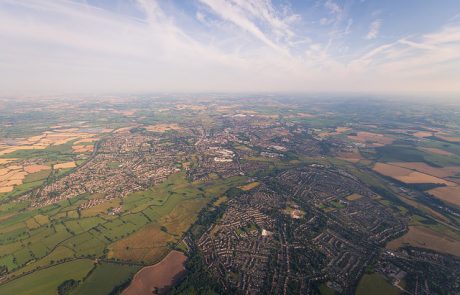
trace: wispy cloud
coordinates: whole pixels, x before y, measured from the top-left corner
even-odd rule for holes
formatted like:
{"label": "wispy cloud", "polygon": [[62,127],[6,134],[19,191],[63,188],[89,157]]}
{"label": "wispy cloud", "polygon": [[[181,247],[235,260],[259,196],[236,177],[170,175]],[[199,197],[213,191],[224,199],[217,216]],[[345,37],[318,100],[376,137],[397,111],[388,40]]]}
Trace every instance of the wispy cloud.
{"label": "wispy cloud", "polygon": [[367,35],[373,42],[360,47],[346,42],[349,35],[363,41],[358,22],[347,14],[345,8],[330,0],[320,4],[325,22],[316,25],[324,30],[317,34],[311,26],[313,22],[287,6],[276,5],[268,0],[198,0],[186,21],[179,12],[170,11],[163,1],[135,0],[136,15],[127,15],[117,11],[110,11],[80,2],[64,0],[2,0],[0,4],[0,76],[0,94],[67,92],[87,92],[208,91],[388,91],[408,91],[416,89],[460,91],[458,81],[460,74],[460,26],[447,25],[430,33],[401,36],[385,43],[378,38],[383,16],[372,24]]}
{"label": "wispy cloud", "polygon": [[378,37],[381,28],[382,22],[382,20],[378,19],[376,20],[375,20],[370,24],[368,32],[366,36],[366,39],[370,40]]}

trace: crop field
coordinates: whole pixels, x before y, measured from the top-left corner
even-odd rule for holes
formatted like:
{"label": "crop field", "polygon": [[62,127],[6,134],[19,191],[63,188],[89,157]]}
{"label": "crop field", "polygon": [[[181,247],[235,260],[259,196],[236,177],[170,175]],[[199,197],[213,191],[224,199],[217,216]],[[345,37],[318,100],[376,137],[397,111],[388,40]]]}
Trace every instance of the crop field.
{"label": "crop field", "polygon": [[[391,164],[380,163],[376,163],[373,168],[373,170],[379,173],[390,177],[402,182],[409,184],[419,184],[426,183],[441,184],[449,186],[455,186],[456,184],[438,177],[416,171],[414,171],[416,166],[420,168],[417,168],[425,171],[430,169],[424,166],[427,164],[421,163],[417,163],[413,168],[412,165],[406,165],[408,164],[397,162],[399,166]],[[410,167],[412,169],[405,168],[400,166]]]}
{"label": "crop field", "polygon": [[457,206],[460,206],[460,186],[457,186],[453,187],[441,187],[433,189],[428,191],[430,194],[443,201],[453,204]]}
{"label": "crop field", "polygon": [[460,238],[450,236],[426,226],[409,226],[409,231],[403,236],[387,244],[387,248],[392,249],[396,249],[402,246],[406,245],[410,245],[415,247],[419,247],[431,249],[437,251],[454,255],[460,256]]}

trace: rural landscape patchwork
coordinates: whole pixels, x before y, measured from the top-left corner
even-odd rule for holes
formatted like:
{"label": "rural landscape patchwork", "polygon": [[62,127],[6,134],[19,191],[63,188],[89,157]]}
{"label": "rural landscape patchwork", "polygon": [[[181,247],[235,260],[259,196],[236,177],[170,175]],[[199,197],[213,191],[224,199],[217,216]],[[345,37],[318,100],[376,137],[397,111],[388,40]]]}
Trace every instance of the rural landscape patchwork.
{"label": "rural landscape patchwork", "polygon": [[460,0],[4,0],[0,0],[0,295],[460,295]]}
{"label": "rural landscape patchwork", "polygon": [[1,100],[0,183],[0,294],[129,294],[253,294],[458,294],[460,286],[460,108],[377,100],[307,99],[258,96],[246,97],[181,98],[149,96],[84,100],[43,99],[21,104],[7,100]]}

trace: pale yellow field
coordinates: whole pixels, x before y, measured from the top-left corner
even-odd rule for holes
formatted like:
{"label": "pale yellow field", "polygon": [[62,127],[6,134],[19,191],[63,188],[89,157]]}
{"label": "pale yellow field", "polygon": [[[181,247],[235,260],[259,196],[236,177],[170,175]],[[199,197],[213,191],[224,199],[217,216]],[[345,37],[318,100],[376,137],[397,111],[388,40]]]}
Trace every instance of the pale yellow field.
{"label": "pale yellow field", "polygon": [[0,193],[7,193],[13,191],[14,187],[12,186],[0,186]]}
{"label": "pale yellow field", "polygon": [[346,197],[347,200],[349,201],[353,201],[361,199],[364,196],[355,193],[353,194],[352,194]]}
{"label": "pale yellow field", "polygon": [[57,164],[56,164],[52,167],[57,170],[58,169],[65,169],[72,168],[76,167],[76,163],[72,161],[73,162],[69,162]]}
{"label": "pale yellow field", "polygon": [[[428,170],[440,173],[448,173],[443,170],[438,170],[423,163],[408,163],[398,162],[390,164],[382,163],[376,163],[373,168],[373,170],[379,173],[393,178],[405,183],[412,184],[429,183],[440,184],[444,184],[448,186],[456,186],[457,184],[453,182],[448,181],[438,177],[416,171],[414,171],[416,167],[419,169],[427,171]],[[406,167],[412,167],[412,169],[401,167],[400,168],[401,164]],[[396,164],[400,165],[400,166],[392,165],[392,164]]]}
{"label": "pale yellow field", "polygon": [[444,184],[448,186],[456,186],[456,184],[452,182],[433,176],[426,174],[425,174],[418,172],[412,172],[408,175],[402,176],[393,177],[400,181],[406,183],[410,184],[429,183],[440,184]]}
{"label": "pale yellow field", "polygon": [[80,140],[93,137],[97,134],[95,134],[84,132],[77,132],[80,130],[77,128],[69,128],[67,129],[63,129],[52,131],[47,131],[39,135],[33,136],[17,141],[17,145],[8,147],[0,151],[0,155],[5,155],[20,150],[24,150],[45,149],[50,146],[60,145],[75,140]]}
{"label": "pale yellow field", "polygon": [[182,128],[176,124],[158,124],[154,125],[146,126],[146,130],[153,132],[158,132],[162,133],[171,130],[181,130]]}
{"label": "pale yellow field", "polygon": [[28,173],[33,173],[45,170],[47,170],[51,169],[51,167],[46,165],[29,165],[24,167],[24,171]]}
{"label": "pale yellow field", "polygon": [[258,182],[251,182],[253,183],[249,183],[245,185],[238,187],[241,189],[245,191],[251,190],[252,189],[260,185],[260,183]]}
{"label": "pale yellow field", "polygon": [[419,172],[427,174],[441,178],[443,178],[455,175],[460,172],[460,166],[452,166],[441,168],[433,167],[421,162],[390,162],[392,163],[388,163],[388,164],[409,169],[415,170]]}
{"label": "pale yellow field", "polygon": [[377,172],[386,176],[393,177],[402,176],[410,174],[413,171],[409,169],[383,163],[376,163],[373,168],[373,170]]}
{"label": "pale yellow field", "polygon": [[430,190],[428,192],[437,198],[443,201],[460,206],[460,186],[452,186],[448,187],[441,187]]}
{"label": "pale yellow field", "polygon": [[85,153],[92,152],[94,149],[92,145],[76,145],[72,146],[72,148],[75,153]]}
{"label": "pale yellow field", "polygon": [[413,136],[421,138],[425,137],[429,137],[433,135],[433,132],[421,131],[414,133]]}

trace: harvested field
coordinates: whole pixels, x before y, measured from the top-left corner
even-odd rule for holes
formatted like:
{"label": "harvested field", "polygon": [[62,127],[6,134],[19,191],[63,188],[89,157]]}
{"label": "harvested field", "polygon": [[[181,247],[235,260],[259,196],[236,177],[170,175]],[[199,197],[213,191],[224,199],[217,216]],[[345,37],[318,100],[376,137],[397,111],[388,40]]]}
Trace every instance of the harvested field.
{"label": "harvested field", "polygon": [[434,167],[422,162],[390,162],[389,165],[392,165],[409,169],[415,170],[419,172],[442,178],[457,175],[455,174],[460,173],[460,166],[452,166],[440,168]]}
{"label": "harvested field", "polygon": [[355,193],[353,194],[352,194],[346,197],[347,200],[349,201],[353,201],[361,199],[364,196]]}
{"label": "harvested field", "polygon": [[382,163],[376,163],[373,168],[373,170],[377,172],[386,176],[393,177],[404,176],[409,174],[414,171],[409,169],[396,166],[388,164]]}
{"label": "harvested field", "polygon": [[245,185],[238,187],[241,189],[245,191],[248,191],[260,185],[260,183],[258,182],[251,182],[253,183],[249,183]]}
{"label": "harvested field", "polygon": [[387,244],[387,248],[392,249],[396,249],[402,246],[407,245],[424,248],[431,249],[437,251],[454,255],[460,257],[460,241],[456,240],[452,238],[437,232],[427,227],[421,226],[409,226],[409,231],[403,236],[397,239],[392,241]]}
{"label": "harvested field", "polygon": [[440,187],[427,191],[435,197],[441,200],[455,205],[460,206],[460,186],[456,186],[452,187]]}
{"label": "harvested field", "polygon": [[153,132],[158,132],[162,133],[171,130],[181,130],[182,128],[176,124],[158,124],[154,125],[146,126],[146,130]]}
{"label": "harvested field", "polygon": [[435,148],[425,148],[421,147],[420,150],[428,152],[439,155],[451,156],[455,155],[452,153],[441,149]]}
{"label": "harvested field", "polygon": [[46,165],[32,165],[24,167],[24,171],[28,173],[33,173],[51,169],[51,167]]}
{"label": "harvested field", "polygon": [[71,147],[75,153],[88,153],[92,152],[94,148],[93,147],[92,145],[75,145]]}
{"label": "harvested field", "polygon": [[76,167],[76,163],[73,161],[71,162],[69,162],[57,164],[56,164],[52,167],[57,170],[58,169],[65,169],[72,168]]}
{"label": "harvested field", "polygon": [[429,137],[433,135],[433,132],[423,131],[418,131],[413,134],[413,136],[420,138]]}
{"label": "harvested field", "polygon": [[[434,168],[423,163],[414,163],[396,162],[391,164],[381,163],[376,163],[373,168],[373,170],[381,174],[386,176],[391,177],[399,181],[409,184],[417,184],[426,183],[443,184],[449,186],[456,186],[455,182],[451,182],[438,177],[416,171],[414,171],[416,167],[421,170],[442,173],[446,174],[448,170],[444,170],[436,168]],[[394,164],[404,165],[404,167],[398,166]],[[413,169],[406,168],[405,167],[411,167]]]}
{"label": "harvested field", "polygon": [[382,134],[367,132],[358,132],[356,136],[348,135],[348,138],[352,140],[357,142],[369,144],[372,146],[381,146],[385,145],[390,144],[395,140]]}
{"label": "harvested field", "polygon": [[418,172],[411,172],[409,175],[394,177],[398,180],[405,183],[410,184],[435,183],[433,184],[444,184],[448,186],[456,186],[456,184],[452,182],[436,177],[426,174]]}
{"label": "harvested field", "polygon": [[0,188],[0,193],[7,193],[13,191],[14,187],[12,186],[3,186],[1,187]]}
{"label": "harvested field", "polygon": [[177,279],[185,273],[185,269],[184,264],[187,258],[183,253],[173,250],[160,262],[154,265],[143,268],[136,274],[127,289],[123,291],[122,295],[139,295],[164,294],[174,284]]}

